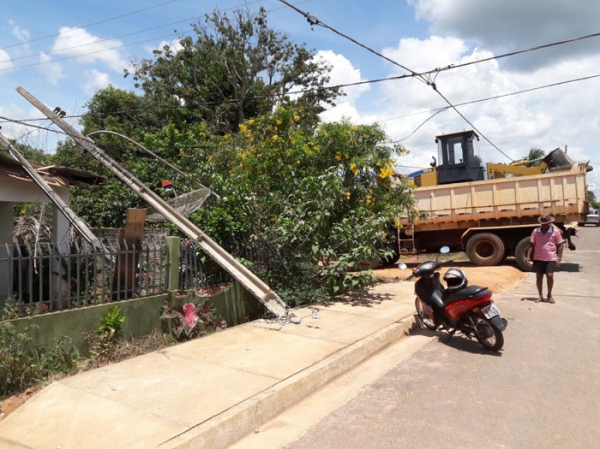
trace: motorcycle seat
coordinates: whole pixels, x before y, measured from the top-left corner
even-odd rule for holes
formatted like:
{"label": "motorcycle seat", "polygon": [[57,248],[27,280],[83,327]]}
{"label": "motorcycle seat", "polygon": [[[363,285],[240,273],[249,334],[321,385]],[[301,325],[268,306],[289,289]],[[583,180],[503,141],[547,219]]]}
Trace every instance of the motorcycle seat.
{"label": "motorcycle seat", "polygon": [[475,285],[471,285],[459,290],[455,292],[447,293],[444,299],[444,303],[454,302],[459,300],[472,299],[480,296],[484,296],[488,292],[488,288]]}

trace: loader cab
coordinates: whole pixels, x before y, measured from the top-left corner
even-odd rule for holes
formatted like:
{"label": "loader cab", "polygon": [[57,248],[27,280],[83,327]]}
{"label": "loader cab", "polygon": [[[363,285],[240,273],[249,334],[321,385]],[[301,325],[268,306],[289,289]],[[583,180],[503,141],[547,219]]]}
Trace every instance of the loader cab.
{"label": "loader cab", "polygon": [[475,139],[479,140],[479,137],[473,130],[435,136],[438,146],[438,150],[437,181],[437,185],[483,180],[484,178],[484,168],[480,157],[475,155],[473,143]]}

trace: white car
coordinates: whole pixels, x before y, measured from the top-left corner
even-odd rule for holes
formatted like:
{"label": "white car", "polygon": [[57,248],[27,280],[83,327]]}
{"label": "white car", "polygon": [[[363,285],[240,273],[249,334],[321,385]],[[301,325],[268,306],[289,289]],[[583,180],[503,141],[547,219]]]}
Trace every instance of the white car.
{"label": "white car", "polygon": [[596,226],[600,226],[600,214],[599,210],[595,209],[589,209],[589,212],[586,218],[586,222],[578,223],[581,225],[592,224]]}

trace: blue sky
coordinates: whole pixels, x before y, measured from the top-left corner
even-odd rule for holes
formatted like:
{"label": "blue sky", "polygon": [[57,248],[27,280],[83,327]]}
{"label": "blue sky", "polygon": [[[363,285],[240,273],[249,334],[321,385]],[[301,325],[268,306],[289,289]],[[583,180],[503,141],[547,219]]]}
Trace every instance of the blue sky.
{"label": "blue sky", "polygon": [[[471,124],[449,109],[433,115],[447,104],[431,87],[416,79],[403,79],[348,88],[337,106],[323,114],[323,120],[340,120],[343,116],[356,123],[380,123],[394,142],[400,140],[411,153],[399,161],[399,172],[409,172],[415,167],[427,166],[436,152],[435,135],[476,127],[483,136],[477,148],[484,161],[505,162],[525,156],[533,146],[548,151],[567,146],[569,155],[577,160],[589,160],[598,168],[587,177],[600,198],[600,152],[599,148],[600,118],[600,37],[594,37],[442,72],[435,79],[438,90],[453,104],[469,103],[458,108]],[[5,0],[0,7],[0,117],[19,120],[39,118],[41,114],[14,90],[20,85],[50,107],[60,106],[69,116],[85,113],[85,104],[97,89],[112,85],[133,91],[132,81],[122,75],[133,59],[150,58],[152,50],[166,43],[173,44],[180,35],[190,35],[191,24],[216,8],[225,12],[246,5],[251,11],[263,6],[268,12],[269,26],[286,33],[296,43],[303,43],[333,64],[332,84],[349,83],[401,75],[406,71],[323,27],[309,25],[303,17],[279,1],[201,0],[88,0],[52,2],[31,0],[19,2]],[[290,1],[333,28],[416,72],[484,59],[534,47],[600,33],[600,3],[594,0],[503,0],[381,0],[377,2],[329,0]],[[1,133],[52,153],[59,135],[18,126],[0,118]],[[529,90],[529,92],[473,103],[480,100]],[[48,121],[34,123],[48,126]]]}

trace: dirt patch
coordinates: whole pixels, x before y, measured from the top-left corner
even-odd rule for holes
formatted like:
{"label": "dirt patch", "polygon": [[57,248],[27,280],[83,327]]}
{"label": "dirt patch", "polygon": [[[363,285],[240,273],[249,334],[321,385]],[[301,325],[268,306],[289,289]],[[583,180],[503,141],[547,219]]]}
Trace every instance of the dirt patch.
{"label": "dirt patch", "polygon": [[[469,281],[469,285],[475,285],[486,286],[494,293],[507,292],[512,290],[523,282],[527,274],[512,266],[475,267],[470,264],[460,262],[452,265],[459,268],[464,271]],[[396,267],[384,268],[374,270],[375,275],[379,278],[384,279],[406,279],[411,273],[413,268],[417,264],[409,264],[409,269],[401,270]],[[443,274],[448,268],[442,268],[441,273]]]}
{"label": "dirt patch", "polygon": [[39,386],[37,387],[33,387],[28,389],[24,392],[18,395],[12,396],[1,401],[0,402],[0,421],[4,419],[7,416],[26,402],[32,397],[39,391],[44,387]]}

